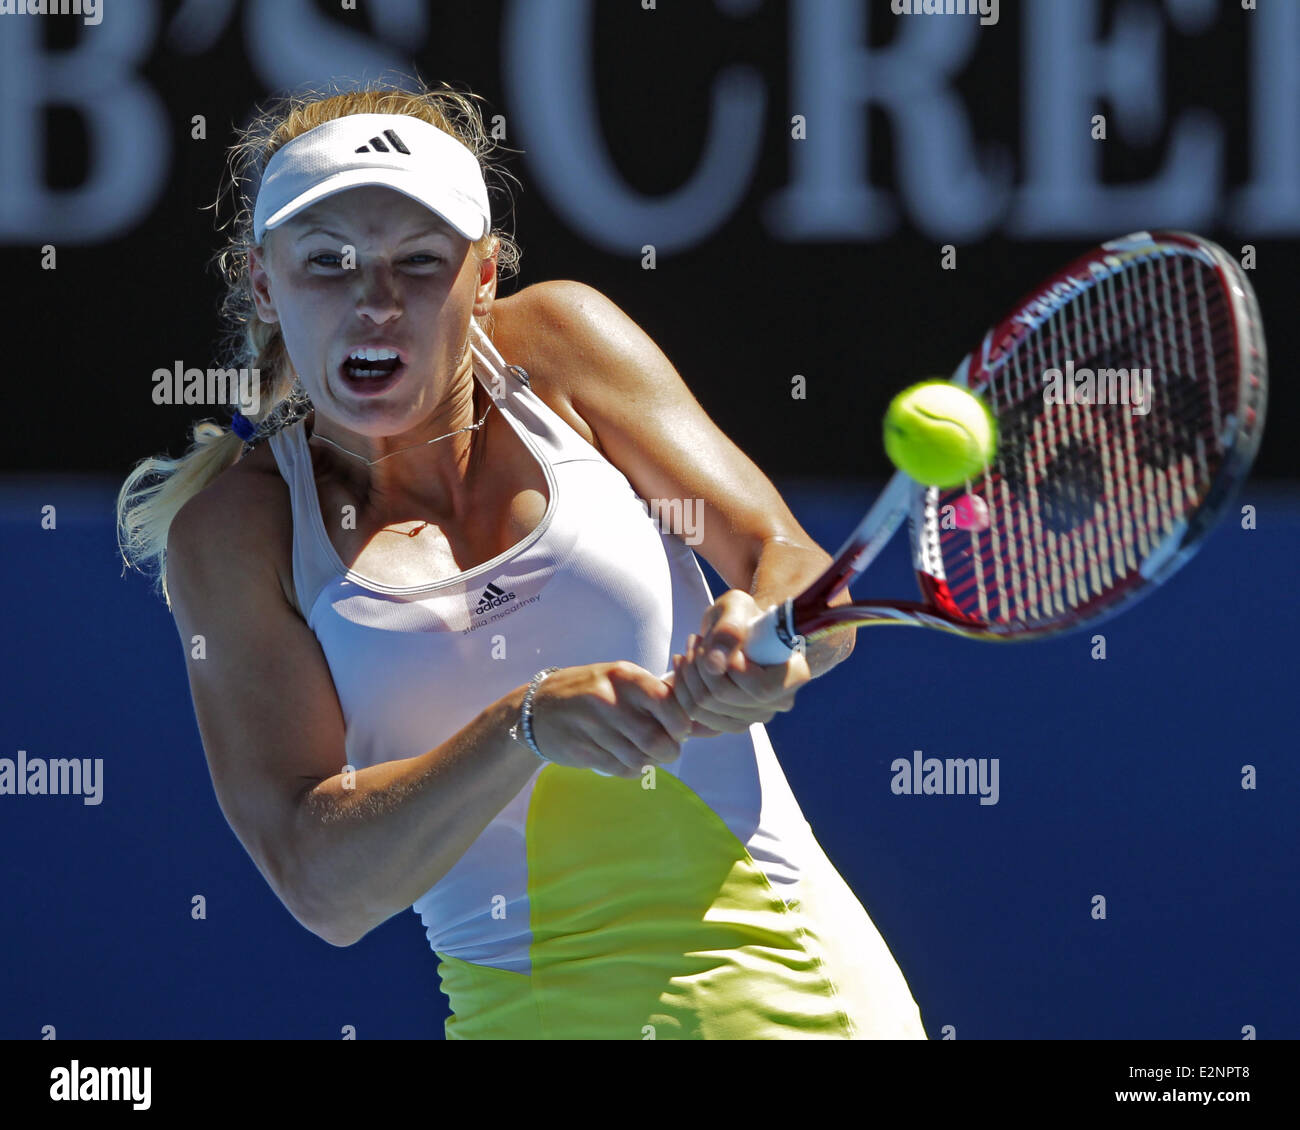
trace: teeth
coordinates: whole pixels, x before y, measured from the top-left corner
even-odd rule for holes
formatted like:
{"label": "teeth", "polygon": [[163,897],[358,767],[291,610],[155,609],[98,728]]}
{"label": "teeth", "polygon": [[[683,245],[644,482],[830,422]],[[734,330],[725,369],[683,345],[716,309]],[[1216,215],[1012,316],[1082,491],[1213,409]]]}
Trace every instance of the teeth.
{"label": "teeth", "polygon": [[367,361],[386,360],[396,360],[400,356],[396,350],[383,347],[367,347],[355,349],[349,356],[349,360]]}

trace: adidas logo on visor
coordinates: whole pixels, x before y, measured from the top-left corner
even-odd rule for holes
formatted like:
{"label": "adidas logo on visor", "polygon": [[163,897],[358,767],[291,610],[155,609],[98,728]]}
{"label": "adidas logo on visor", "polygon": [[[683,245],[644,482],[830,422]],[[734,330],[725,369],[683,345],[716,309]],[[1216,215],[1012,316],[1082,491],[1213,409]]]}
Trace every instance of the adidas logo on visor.
{"label": "adidas logo on visor", "polygon": [[[356,149],[356,153],[371,152],[390,152],[389,145],[385,145],[381,137],[377,136],[371,138],[368,145],[364,144]],[[410,155],[410,151],[393,129],[383,130],[383,138],[387,138],[393,149],[402,154]]]}

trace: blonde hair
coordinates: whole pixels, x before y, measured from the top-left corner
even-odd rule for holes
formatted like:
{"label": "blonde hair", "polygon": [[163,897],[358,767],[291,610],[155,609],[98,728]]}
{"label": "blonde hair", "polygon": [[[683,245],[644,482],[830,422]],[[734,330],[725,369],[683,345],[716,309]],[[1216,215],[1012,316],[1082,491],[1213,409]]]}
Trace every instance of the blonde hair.
{"label": "blonde hair", "polygon": [[[223,227],[230,227],[229,240],[214,260],[227,289],[220,310],[225,325],[223,368],[258,370],[260,413],[254,421],[259,438],[301,417],[311,408],[290,363],[278,325],[262,322],[255,311],[248,256],[253,247],[252,206],[265,164],[281,146],[321,124],[347,115],[370,113],[408,115],[429,122],[460,140],[478,158],[486,179],[511,175],[488,162],[498,147],[485,129],[476,94],[441,83],[436,90],[417,79],[382,80],[342,92],[336,88],[295,93],[259,112],[229,150],[227,170],[214,209],[229,195],[235,211]],[[116,505],[119,548],[126,566],[156,575],[156,587],[170,607],[166,578],[166,542],[172,521],[185,504],[241,458],[245,442],[224,424],[207,419],[193,423],[190,448],[179,458],[156,455],[138,463],[121,486]],[[490,257],[496,244],[498,280],[517,274],[521,252],[512,237],[496,228],[471,245],[478,263]],[[491,327],[491,314],[479,320],[485,331]]]}

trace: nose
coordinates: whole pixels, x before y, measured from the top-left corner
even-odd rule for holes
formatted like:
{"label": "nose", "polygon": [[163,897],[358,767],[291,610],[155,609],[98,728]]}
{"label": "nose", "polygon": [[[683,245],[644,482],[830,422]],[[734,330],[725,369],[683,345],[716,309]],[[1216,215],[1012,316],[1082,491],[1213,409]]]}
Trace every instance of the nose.
{"label": "nose", "polygon": [[357,311],[359,315],[377,324],[383,324],[401,314],[400,297],[392,273],[382,266],[357,267],[359,290],[357,300]]}

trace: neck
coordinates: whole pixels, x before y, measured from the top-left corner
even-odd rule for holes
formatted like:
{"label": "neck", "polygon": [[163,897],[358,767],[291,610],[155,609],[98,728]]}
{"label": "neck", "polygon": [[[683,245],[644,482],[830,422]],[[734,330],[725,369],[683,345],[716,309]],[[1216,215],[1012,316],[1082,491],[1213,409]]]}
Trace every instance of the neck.
{"label": "neck", "polygon": [[361,435],[314,415],[313,437],[332,442],[312,445],[331,472],[347,483],[348,491],[368,507],[393,516],[391,521],[416,516],[434,520],[463,512],[468,502],[472,477],[481,460],[487,427],[462,431],[482,419],[491,402],[473,373],[473,355],[467,348],[463,360],[433,411],[419,426],[401,434],[378,437]]}

